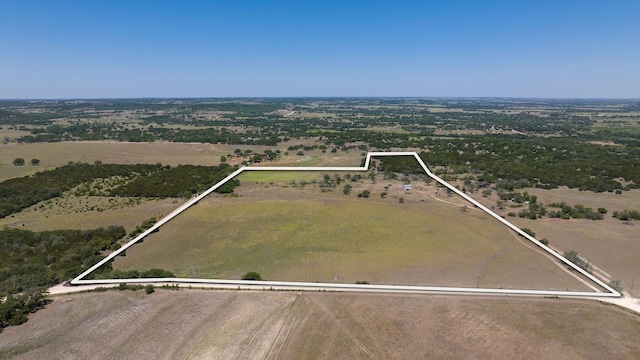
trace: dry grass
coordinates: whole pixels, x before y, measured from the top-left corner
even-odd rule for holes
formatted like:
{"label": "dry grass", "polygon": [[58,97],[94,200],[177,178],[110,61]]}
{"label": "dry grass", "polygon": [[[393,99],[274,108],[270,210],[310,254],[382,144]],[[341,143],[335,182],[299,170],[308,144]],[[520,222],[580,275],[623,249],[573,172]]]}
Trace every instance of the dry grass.
{"label": "dry grass", "polygon": [[[165,142],[147,143],[91,142],[62,142],[58,143],[12,144],[0,145],[0,180],[21,176],[30,175],[38,171],[47,170],[73,162],[81,162],[92,163],[99,160],[105,163],[130,164],[145,163],[171,165],[186,164],[211,166],[220,164],[220,156],[233,153],[234,149],[239,148],[243,150],[248,149],[258,152],[274,148],[261,146],[220,145],[189,143],[169,143]],[[13,166],[12,161],[18,157],[24,158],[28,164],[23,166]],[[36,158],[42,161],[39,166],[31,166],[29,163],[32,158]]]}
{"label": "dry grass", "polygon": [[576,189],[571,189],[564,187],[557,189],[547,190],[535,188],[529,188],[521,190],[537,196],[539,200],[546,204],[554,202],[565,202],[572,206],[579,204],[596,209],[602,207],[606,208],[609,212],[606,216],[611,216],[612,211],[627,209],[633,209],[640,210],[640,190],[624,191],[621,195],[606,192],[602,193],[597,193],[586,191],[580,191]]}
{"label": "dry grass", "polygon": [[[353,195],[343,196],[339,188],[335,192],[321,193],[314,184],[293,188],[287,182],[273,185],[247,184],[237,190],[241,197],[212,197],[202,201],[129,250],[126,257],[118,257],[114,264],[115,268],[126,269],[161,267],[172,271],[179,276],[214,278],[239,278],[248,271],[257,271],[270,280],[330,282],[336,274],[340,282],[366,281],[379,284],[394,284],[473,287],[487,287],[589,290],[536,250],[524,245],[502,225],[487,215],[474,209],[461,213],[459,205],[439,201],[418,192],[400,194],[408,200],[403,204],[398,203],[400,183],[396,182],[389,198],[381,199],[378,192],[384,183],[354,183]],[[369,199],[357,199],[355,194],[364,188],[377,189]],[[435,187],[424,185],[422,192],[435,192]]]}
{"label": "dry grass", "polygon": [[511,222],[522,227],[527,227],[535,231],[538,238],[547,238],[550,242],[550,246],[561,253],[573,250],[578,252],[601,269],[611,275],[611,279],[604,279],[608,281],[614,279],[620,280],[623,288],[627,291],[631,291],[631,286],[634,281],[633,296],[640,297],[640,253],[639,224],[633,225],[627,225],[616,219],[610,219],[598,221],[579,219],[564,220],[560,219],[547,219],[530,220],[515,218]]}
{"label": "dry grass", "polygon": [[[543,218],[535,220],[507,217],[508,220],[521,227],[525,227],[534,230],[538,239],[547,238],[550,242],[550,246],[560,253],[573,250],[578,252],[604,271],[611,275],[611,279],[605,278],[607,282],[613,279],[620,280],[623,288],[627,291],[631,291],[633,283],[633,296],[640,297],[640,247],[640,241],[638,235],[640,222],[623,222],[610,216],[614,210],[633,209],[640,209],[640,190],[625,191],[620,195],[609,193],[596,193],[562,188],[553,190],[533,189],[526,189],[522,190],[538,196],[538,203],[565,202],[572,206],[579,204],[596,209],[603,206],[609,211],[604,220],[597,221],[582,219],[572,219],[568,220]],[[495,205],[495,194],[489,198],[475,197],[488,207]],[[498,213],[505,215],[510,211],[518,212],[520,210],[508,208]]]}
{"label": "dry grass", "polygon": [[54,302],[34,315],[23,325],[5,329],[0,338],[0,359],[90,358],[95,359],[224,359],[228,358],[303,359],[343,359],[366,358],[391,359],[427,358],[476,358],[509,359],[549,358],[558,359],[631,359],[640,357],[640,346],[636,338],[640,330],[640,317],[613,307],[589,301],[524,298],[499,298],[370,294],[267,292],[184,290],[177,292],[158,290],[150,295],[127,291],[56,296]]}
{"label": "dry grass", "polygon": [[169,199],[111,198],[105,197],[75,197],[66,195],[62,198],[57,198],[42,202],[13,215],[0,219],[0,226],[14,227],[34,231],[40,231],[62,229],[91,229],[116,225],[124,226],[129,232],[144,221],[152,217],[160,218],[169,213],[181,204],[185,200]]}
{"label": "dry grass", "polygon": [[[153,164],[158,163],[175,166],[180,164],[203,165],[210,166],[219,164],[221,155],[233,154],[235,149],[250,150],[261,154],[264,150],[275,150],[279,148],[262,146],[156,142],[152,143],[98,142],[58,142],[60,143],[11,144],[0,144],[0,181],[10,178],[31,175],[39,171],[49,170],[73,162],[93,163],[98,160],[107,163],[125,164],[148,163]],[[323,166],[359,166],[361,157],[359,151],[341,152],[334,154],[323,153],[319,150],[305,152],[306,156],[296,156],[294,151],[288,156],[284,156],[276,163],[272,162],[261,165]],[[13,160],[18,157],[24,158],[27,164],[23,166],[13,166]],[[303,141],[296,141],[295,144],[303,144],[308,145],[319,144],[314,138]],[[35,157],[41,161],[39,166],[31,166],[29,161]],[[240,158],[229,159],[229,164],[238,164],[243,160]],[[280,149],[284,154],[286,146]]]}

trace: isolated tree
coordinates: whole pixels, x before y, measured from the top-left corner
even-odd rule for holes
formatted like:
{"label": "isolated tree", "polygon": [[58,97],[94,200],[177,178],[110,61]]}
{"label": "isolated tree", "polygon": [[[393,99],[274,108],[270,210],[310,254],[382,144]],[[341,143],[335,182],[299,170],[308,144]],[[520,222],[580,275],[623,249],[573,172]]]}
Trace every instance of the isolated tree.
{"label": "isolated tree", "polygon": [[225,163],[227,159],[226,160],[226,156],[221,156],[220,161],[223,163]]}
{"label": "isolated tree", "polygon": [[40,161],[39,159],[34,158],[32,159],[31,160],[31,165],[35,166],[39,165]]}
{"label": "isolated tree", "polygon": [[343,194],[348,195],[351,193],[352,186],[348,184],[346,184],[343,188]]}
{"label": "isolated tree", "polygon": [[25,164],[25,162],[24,158],[17,158],[13,160],[13,165],[16,166],[21,166]]}
{"label": "isolated tree", "polygon": [[258,272],[252,271],[253,272],[249,272],[243,275],[241,279],[244,280],[253,280],[262,281],[264,280]]}

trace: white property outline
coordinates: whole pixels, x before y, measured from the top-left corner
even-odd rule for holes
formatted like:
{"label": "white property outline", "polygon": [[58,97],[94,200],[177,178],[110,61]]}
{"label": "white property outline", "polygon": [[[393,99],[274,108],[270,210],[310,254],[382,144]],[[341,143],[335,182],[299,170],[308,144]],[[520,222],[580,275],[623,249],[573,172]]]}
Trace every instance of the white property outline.
{"label": "white property outline", "polygon": [[[116,285],[122,283],[165,283],[206,284],[226,286],[230,285],[247,286],[279,287],[295,289],[316,289],[390,291],[433,292],[468,294],[494,294],[517,295],[556,296],[587,297],[622,297],[620,293],[593,275],[584,270],[551,249],[458,189],[432,173],[416,152],[368,152],[364,165],[360,167],[302,167],[254,166],[245,166],[235,171],[199,195],[189,200],[156,223],[151,227],[70,281],[70,285],[90,285],[107,284]],[[387,157],[390,156],[412,156],[416,159],[427,175],[505,225],[563,263],[609,292],[595,292],[551,290],[520,290],[508,289],[444,287],[352,284],[264,281],[179,278],[150,278],[83,280],[83,278],[117,256],[208,195],[227,182],[245,171],[368,171],[372,157]]]}

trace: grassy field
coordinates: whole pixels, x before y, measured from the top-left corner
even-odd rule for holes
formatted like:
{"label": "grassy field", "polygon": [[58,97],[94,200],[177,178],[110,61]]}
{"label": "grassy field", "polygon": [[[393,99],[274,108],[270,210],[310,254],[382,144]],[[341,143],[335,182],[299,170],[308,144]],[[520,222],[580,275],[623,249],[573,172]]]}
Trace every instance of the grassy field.
{"label": "grassy field", "polygon": [[289,183],[293,181],[297,182],[304,181],[310,182],[314,180],[318,180],[318,172],[297,172],[257,171],[247,171],[239,175],[237,179],[241,182],[241,184],[248,182],[249,183]]}
{"label": "grassy field", "polygon": [[631,292],[634,281],[632,296],[640,297],[640,253],[639,224],[633,225],[626,224],[616,219],[610,219],[602,221],[596,221],[580,219],[576,220],[549,219],[529,220],[516,218],[512,221],[519,226],[527,227],[535,231],[537,236],[549,239],[551,246],[559,252],[572,251],[577,251],[588,260],[612,276],[607,281],[615,279],[620,280],[623,288],[627,291]]}
{"label": "grassy field", "polygon": [[[633,283],[633,296],[640,297],[640,286],[635,284],[640,280],[640,243],[638,236],[638,228],[640,222],[623,222],[610,216],[613,211],[627,209],[640,209],[640,190],[626,191],[619,195],[612,193],[597,193],[565,188],[549,190],[531,188],[520,190],[538,196],[538,203],[546,204],[563,201],[572,206],[579,204],[596,209],[604,206],[608,211],[603,220],[572,219],[568,220],[544,218],[532,220],[515,217],[506,217],[516,225],[534,230],[538,239],[544,238],[548,239],[552,248],[561,253],[568,251],[577,251],[597,266],[609,274],[612,278],[604,278],[605,282],[616,279],[621,281],[622,287],[627,291],[631,291]],[[477,200],[489,207],[495,206],[496,197],[495,193],[489,197],[474,196]],[[521,209],[508,207],[503,210],[495,210],[505,217],[509,211],[517,212]]]}
{"label": "grassy field", "polygon": [[621,194],[610,193],[606,192],[601,193],[597,193],[586,191],[580,191],[576,189],[570,189],[564,187],[557,189],[547,190],[535,188],[529,188],[521,190],[526,191],[533,195],[536,195],[543,203],[564,202],[572,206],[579,204],[596,209],[602,207],[606,208],[608,212],[607,216],[611,216],[612,211],[618,211],[626,209],[633,209],[640,210],[640,190],[625,191]]}
{"label": "grassy field", "polygon": [[[97,160],[106,163],[131,164],[140,163],[160,163],[167,165],[187,164],[212,166],[220,164],[220,156],[232,153],[236,148],[245,149],[250,148],[254,151],[262,151],[268,147],[256,146],[241,146],[225,145],[173,143],[162,142],[150,143],[85,142],[62,142],[60,143],[10,144],[0,144],[0,180],[21,176],[31,175],[36,172],[51,169],[72,162],[81,162],[92,163]],[[27,164],[23,166],[13,166],[12,161],[18,157],[24,158]],[[39,166],[31,166],[29,161],[34,157],[41,161]]]}
{"label": "grassy field", "polygon": [[[459,206],[416,194],[403,194],[408,200],[401,205],[396,194],[382,200],[376,193],[370,199],[358,199],[355,194],[365,187],[377,192],[385,183],[358,182],[349,197],[338,191],[321,194],[315,184],[293,188],[286,184],[246,184],[237,189],[239,197],[212,197],[202,201],[135,246],[127,250],[127,256],[117,258],[113,266],[122,270],[159,267],[171,270],[179,276],[238,279],[247,271],[258,271],[265,279],[275,280],[331,282],[336,275],[341,283],[367,281],[371,283],[446,286],[589,290],[539,252],[526,245],[495,220],[474,208],[461,213]],[[435,186],[424,187],[435,193]]]}
{"label": "grassy field", "polygon": [[45,309],[31,315],[28,322],[20,326],[6,328],[0,336],[0,359],[122,359],[126,358],[145,359],[349,359],[368,358],[391,359],[432,358],[551,359],[632,359],[640,357],[640,345],[636,339],[640,329],[640,317],[610,306],[591,301],[524,298],[500,298],[366,294],[224,291],[189,290],[175,291],[158,290],[147,296],[143,292],[117,291],[57,296]]}
{"label": "grassy field", "polygon": [[[261,153],[265,150],[278,150],[274,147],[259,146],[186,143],[170,143],[166,142],[144,143],[100,142],[61,142],[51,143],[17,144],[18,143],[0,144],[0,181],[10,178],[30,175],[40,171],[47,170],[73,162],[81,162],[92,163],[97,160],[106,163],[128,164],[143,163],[160,163],[173,166],[181,164],[202,165],[210,166],[219,164],[221,155],[233,154],[235,149],[248,150]],[[262,165],[322,166],[358,166],[361,158],[360,153],[355,151],[345,152],[340,152],[334,156],[325,156],[319,150],[307,152],[307,156],[297,156],[293,154],[282,156],[278,163],[270,162]],[[25,158],[26,166],[13,166],[13,160],[19,157]],[[40,160],[40,166],[33,166],[29,163],[34,157]],[[231,164],[241,163],[242,159],[234,158],[228,161]]]}
{"label": "grassy field", "polygon": [[152,217],[160,218],[169,213],[185,201],[184,199],[151,199],[129,198],[89,197],[64,196],[66,197],[52,199],[35,205],[16,214],[0,219],[0,226],[5,226],[35,231],[40,231],[60,229],[91,229],[116,225],[124,226],[129,231],[139,225],[144,221]]}

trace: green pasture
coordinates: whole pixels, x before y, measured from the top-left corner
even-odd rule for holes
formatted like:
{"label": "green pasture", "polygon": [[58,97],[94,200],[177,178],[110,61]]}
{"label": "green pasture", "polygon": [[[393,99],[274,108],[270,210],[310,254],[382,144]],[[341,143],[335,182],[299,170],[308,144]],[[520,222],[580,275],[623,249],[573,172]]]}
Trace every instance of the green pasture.
{"label": "green pasture", "polygon": [[352,199],[318,193],[310,197],[255,201],[217,198],[194,206],[127,251],[127,256],[117,258],[113,267],[124,270],[160,267],[172,271],[182,277],[238,279],[246,272],[257,271],[267,280],[332,282],[336,275],[339,282],[367,281],[373,284],[393,284],[447,286],[588,290],[584,286],[539,252],[525,245],[495,220],[475,209],[462,213],[458,206],[440,203],[399,204],[393,199]]}
{"label": "green pasture", "polygon": [[288,183],[295,181],[298,183],[302,181],[311,182],[314,180],[321,181],[323,174],[316,171],[262,171],[245,171],[237,177],[241,184],[248,182],[261,183]]}

